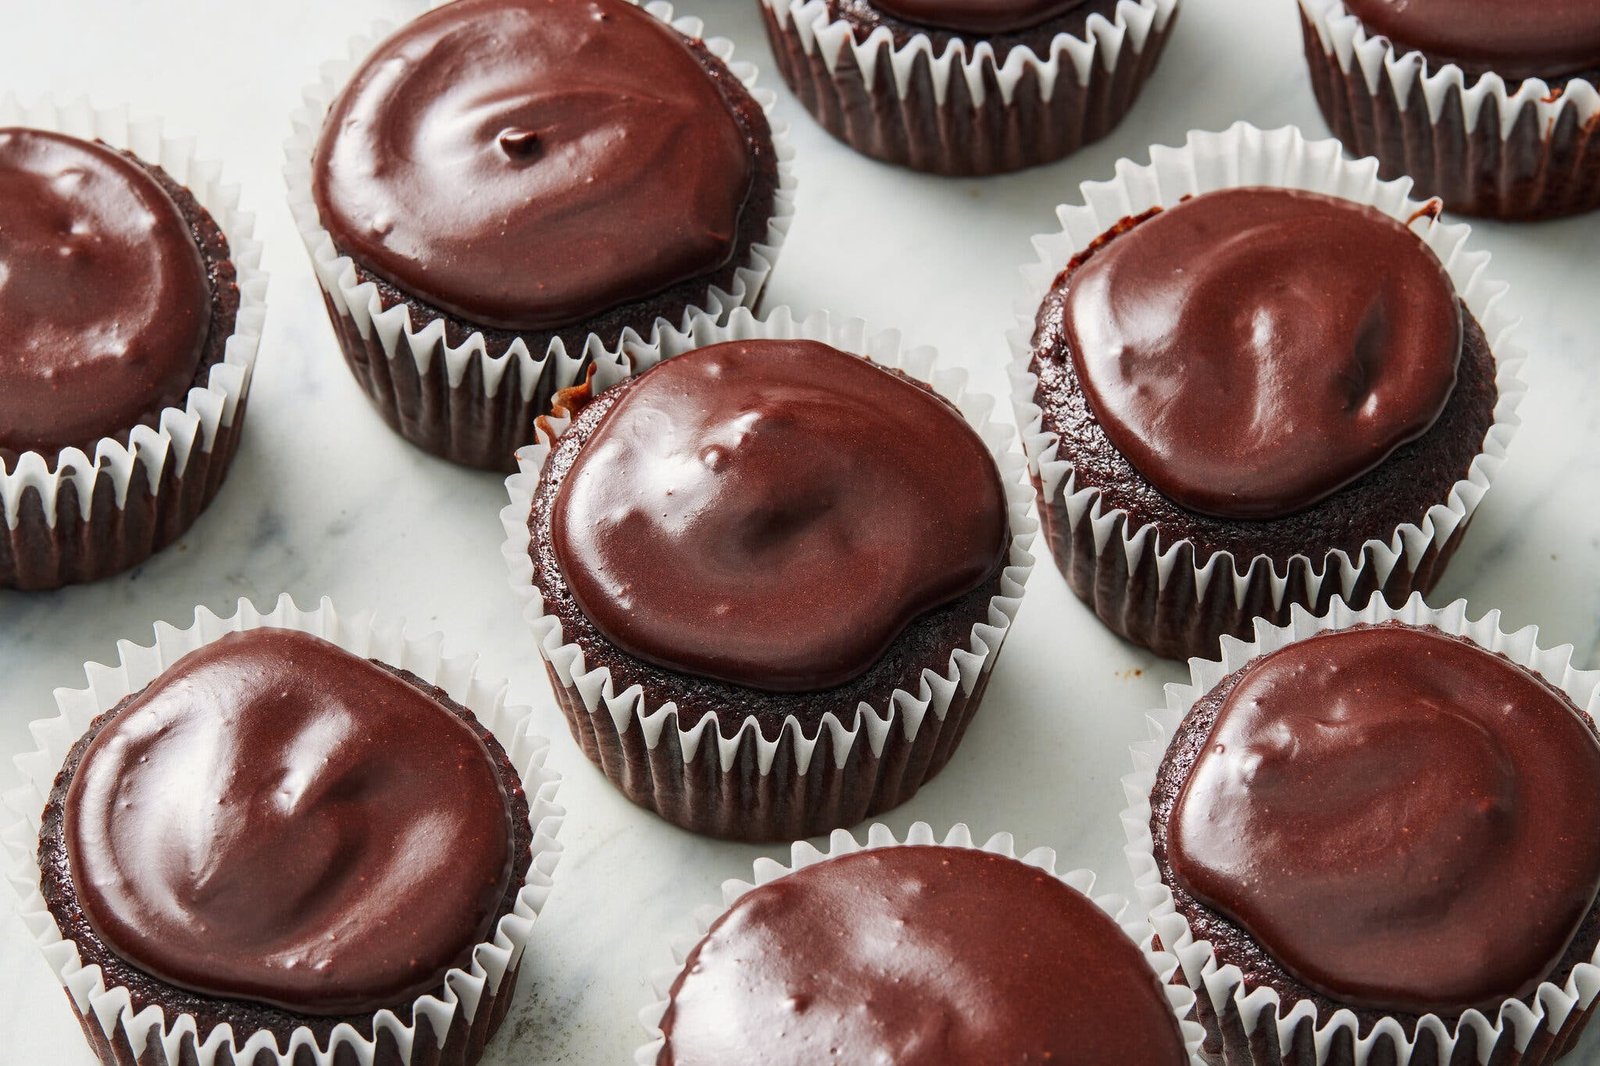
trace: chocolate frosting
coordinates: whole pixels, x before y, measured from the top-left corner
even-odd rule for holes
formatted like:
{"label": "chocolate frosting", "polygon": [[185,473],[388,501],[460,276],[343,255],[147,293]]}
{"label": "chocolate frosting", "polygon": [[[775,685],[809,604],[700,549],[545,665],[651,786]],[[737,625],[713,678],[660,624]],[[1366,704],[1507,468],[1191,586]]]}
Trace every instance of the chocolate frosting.
{"label": "chocolate frosting", "polygon": [[64,834],[78,900],[94,931],[116,954],[163,981],[205,995],[258,1001],[311,1016],[362,1013],[399,1005],[440,988],[447,969],[467,962],[472,947],[487,938],[511,873],[511,809],[484,744],[469,725],[402,677],[318,638],[288,630],[262,629],[224,637],[185,656],[119,710],[87,748],[67,796]]}
{"label": "chocolate frosting", "polygon": [[1181,1030],[1159,980],[1133,941],[1091,901],[1043,871],[1022,862],[971,849],[915,846],[870,850],[810,866],[749,892],[724,914],[686,960],[661,1025],[667,1036],[660,1066],[724,1066],[728,1064],[894,1063],[903,1066],[1046,1062],[1062,1066],[1104,1066],[1109,1063],[1180,1066],[1188,1061]]}
{"label": "chocolate frosting", "polygon": [[196,374],[208,329],[210,292],[200,252],[179,209],[160,184],[135,161],[101,144],[38,129],[0,128],[0,338],[0,449],[54,454],[68,446],[91,449],[99,438],[125,433],[164,407],[181,404]]}
{"label": "chocolate frosting", "polygon": [[1425,433],[1445,407],[1453,388],[1462,345],[1462,320],[1450,279],[1430,249],[1404,226],[1373,208],[1318,194],[1277,188],[1240,188],[1204,194],[1115,230],[1066,269],[1066,338],[1082,390],[1109,440],[1149,482],[1179,505],[1203,514],[1236,519],[1267,519],[1294,513],[1322,500],[1383,462],[1395,449]]}
{"label": "chocolate frosting", "polygon": [[677,671],[772,691],[812,691],[842,684],[870,667],[914,617],[968,593],[996,572],[1008,548],[1006,499],[994,462],[983,442],[946,401],[911,380],[815,341],[761,340],[716,344],[663,362],[636,380],[600,423],[558,489],[550,527],[555,554],[576,604],[608,640],[632,656]]}
{"label": "chocolate frosting", "polygon": [[1374,35],[1387,36],[1399,51],[1420,50],[1437,64],[1456,63],[1472,75],[1493,71],[1513,83],[1530,77],[1549,79],[1600,69],[1600,5],[1593,0],[1345,0],[1346,7]]}
{"label": "chocolate frosting", "polygon": [[1083,4],[1087,0],[871,0],[875,6],[903,20],[940,29],[984,34],[1007,33],[1027,29],[1057,17]]}
{"label": "chocolate frosting", "polygon": [[748,145],[727,101],[680,34],[626,0],[457,0],[411,22],[377,48],[331,107],[315,154],[313,190],[319,216],[340,250],[408,292],[477,324],[504,329],[551,329],[570,325],[719,268],[734,254],[739,214],[752,186],[753,167]]}
{"label": "chocolate frosting", "polygon": [[1332,999],[1359,1008],[1453,1015],[1472,1006],[1493,1014],[1504,999],[1529,995],[1558,962],[1595,900],[1600,878],[1600,744],[1592,727],[1562,694],[1511,661],[1436,630],[1385,625],[1316,636],[1257,659],[1240,672],[1175,803],[1168,827],[1168,860],[1175,879],[1195,898],[1238,923],[1297,980]]}

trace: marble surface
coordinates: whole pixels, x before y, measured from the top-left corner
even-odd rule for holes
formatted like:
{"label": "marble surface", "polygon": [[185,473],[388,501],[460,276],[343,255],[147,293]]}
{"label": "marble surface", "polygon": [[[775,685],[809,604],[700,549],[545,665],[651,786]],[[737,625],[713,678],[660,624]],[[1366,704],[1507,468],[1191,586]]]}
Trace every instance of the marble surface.
{"label": "marble surface", "polygon": [[[451,649],[478,651],[555,739],[552,762],[565,773],[566,855],[530,950],[517,1003],[485,1063],[622,1064],[641,1039],[634,1015],[651,999],[645,975],[669,962],[668,941],[687,932],[693,908],[718,900],[717,884],[779,849],[722,844],[692,837],[628,805],[585,761],[568,736],[507,586],[500,550],[501,479],[452,467],[418,452],[384,428],[342,365],[284,200],[280,168],[289,112],[319,64],[377,16],[402,17],[412,8],[395,0],[264,0],[65,0],[9,5],[0,91],[120,100],[198,135],[204,153],[222,158],[257,218],[270,276],[269,313],[243,447],[222,495],[184,541],[132,574],[48,595],[0,594],[0,755],[31,748],[27,722],[53,713],[52,688],[81,685],[85,660],[112,661],[118,639],[147,640],[156,619],[185,623],[198,603],[225,612],[241,596],[265,603],[281,592],[404,616],[418,630],[442,630]],[[1075,198],[1078,182],[1108,176],[1117,158],[1242,119],[1327,135],[1305,78],[1293,0],[1187,0],[1166,57],[1133,114],[1109,140],[1051,168],[975,182],[901,173],[856,156],[828,138],[780,87],[752,0],[690,0],[680,10],[699,15],[759,66],[793,132],[800,186],[796,220],[767,301],[860,316],[934,346],[1003,396],[1006,330],[1029,235],[1051,227],[1053,205]],[[1434,602],[1466,596],[1479,611],[1500,608],[1511,625],[1539,624],[1546,643],[1575,643],[1579,663],[1600,667],[1600,311],[1600,214],[1551,224],[1475,226],[1474,243],[1491,250],[1531,356],[1524,429]],[[1182,671],[1106,634],[1046,561],[1034,573],[1015,633],[964,746],[948,769],[888,823],[967,821],[979,835],[1010,830],[1023,845],[1056,847],[1064,865],[1098,869],[1105,888],[1128,890],[1118,816],[1127,745],[1144,734],[1141,714]],[[0,910],[0,1064],[92,1063],[62,996],[9,903]],[[1592,1038],[1575,1060],[1600,1062],[1600,1039]]]}

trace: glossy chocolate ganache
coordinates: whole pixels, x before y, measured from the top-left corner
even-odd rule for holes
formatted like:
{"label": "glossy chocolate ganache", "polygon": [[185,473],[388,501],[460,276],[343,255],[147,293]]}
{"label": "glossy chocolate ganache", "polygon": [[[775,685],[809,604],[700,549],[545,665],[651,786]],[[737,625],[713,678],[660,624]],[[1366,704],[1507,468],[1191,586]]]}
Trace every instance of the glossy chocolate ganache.
{"label": "glossy chocolate ganache", "polygon": [[[262,1003],[301,1015],[347,1015],[408,1006],[414,997],[439,990],[447,969],[466,964],[472,947],[489,936],[513,876],[513,803],[478,727],[436,699],[437,690],[313,636],[287,630],[260,629],[228,635],[187,655],[103,720],[76,764],[60,819],[75,900],[98,939],[121,959],[163,982],[205,996]],[[55,865],[46,839],[47,894]]]}
{"label": "glossy chocolate ganache", "polygon": [[1343,0],[1348,11],[1359,19],[1370,34],[1387,37],[1399,52],[1420,51],[1435,65],[1455,63],[1471,75],[1495,72],[1513,84],[1529,77],[1555,81],[1571,75],[1600,73],[1600,5],[1591,0]]}
{"label": "glossy chocolate ganache", "polygon": [[206,267],[185,216],[157,179],[133,159],[104,145],[40,129],[0,128],[0,411],[0,451],[54,453],[71,445],[92,451],[97,438],[122,435],[163,408],[180,404],[195,380],[211,319],[211,290]]}
{"label": "glossy chocolate ganache", "polygon": [[741,211],[752,188],[754,169],[746,137],[719,87],[684,37],[627,0],[456,0],[411,22],[375,49],[330,109],[314,156],[313,193],[320,219],[341,251],[409,294],[479,325],[509,330],[557,330],[719,269],[735,255]]}
{"label": "glossy chocolate ganache", "polygon": [[1179,1024],[1160,981],[1137,946],[1093,902],[1044,871],[1018,861],[972,849],[911,845],[869,850],[811,865],[744,894],[686,959],[661,1025],[666,1037],[659,1066],[725,1066],[730,1063],[806,1066],[828,1062],[909,1066],[1046,1063],[1056,1066],[1181,1066],[1189,1061]]}
{"label": "glossy chocolate ganache", "polygon": [[1462,350],[1461,312],[1450,279],[1430,249],[1403,225],[1373,208],[1321,194],[1278,188],[1238,188],[1203,194],[1137,220],[1067,268],[1064,335],[1078,383],[1108,440],[1161,493],[1188,510],[1232,520],[1272,519],[1306,509],[1361,477],[1432,426],[1452,394]]}
{"label": "glossy chocolate ganache", "polygon": [[623,386],[559,485],[551,518],[551,541],[566,584],[583,613],[610,643],[632,656],[677,672],[770,691],[803,692],[841,685],[874,665],[913,618],[969,592],[994,576],[1010,548],[1005,493],[989,449],[952,406],[930,390],[879,365],[811,340],[757,340],[717,344],[667,360]]}
{"label": "glossy chocolate ganache", "polygon": [[[1319,635],[1255,659],[1197,704],[1184,730],[1209,727],[1203,741],[1180,732],[1162,773],[1175,772],[1174,759],[1192,759],[1166,825],[1154,826],[1175,886],[1197,903],[1230,919],[1295,980],[1339,1005],[1416,1015],[1432,1011],[1451,1018],[1474,1006],[1493,1018],[1504,999],[1526,997],[1561,964],[1594,907],[1600,876],[1600,750],[1594,727],[1561,692],[1509,660],[1437,630],[1388,624]],[[1205,928],[1196,932],[1222,944],[1228,936]]]}

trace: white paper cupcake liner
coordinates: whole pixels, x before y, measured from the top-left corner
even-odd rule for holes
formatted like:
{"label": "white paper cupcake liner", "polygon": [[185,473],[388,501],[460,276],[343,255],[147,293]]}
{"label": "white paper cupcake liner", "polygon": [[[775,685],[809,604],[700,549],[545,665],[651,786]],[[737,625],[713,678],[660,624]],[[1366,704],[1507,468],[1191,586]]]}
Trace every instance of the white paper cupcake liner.
{"label": "white paper cupcake liner", "polygon": [[829,17],[827,0],[762,0],[763,15],[783,78],[817,120],[834,135],[868,156],[921,170],[952,175],[974,175],[1010,171],[1058,159],[1107,134],[1127,112],[1156,63],[1176,14],[1178,0],[1119,0],[1109,17],[1090,15],[1081,37],[1058,32],[1043,55],[1028,47],[1015,47],[1001,59],[990,41],[953,37],[941,51],[927,33],[916,33],[897,47],[892,31],[881,25],[860,39],[849,20]]}
{"label": "white paper cupcake liner", "polygon": [[1556,90],[1537,77],[1510,85],[1496,73],[1474,79],[1456,64],[1443,64],[1430,71],[1421,52],[1397,50],[1386,36],[1372,36],[1341,0],[1300,0],[1305,49],[1319,105],[1336,135],[1356,154],[1377,156],[1387,177],[1410,175],[1423,193],[1440,196],[1450,210],[1479,215],[1529,218],[1572,213],[1600,208],[1600,87],[1585,79],[1571,79]]}
{"label": "white paper cupcake liner", "polygon": [[9,470],[0,469],[0,502],[6,529],[0,541],[0,588],[42,589],[99,578],[136,564],[183,533],[210,501],[222,481],[237,444],[262,329],[267,278],[260,268],[261,246],[253,238],[254,216],[239,209],[239,187],[221,182],[221,165],[196,157],[193,139],[168,134],[158,120],[131,116],[126,108],[97,109],[82,99],[62,104],[46,98],[28,106],[9,95],[0,96],[0,126],[24,126],[55,131],[134,152],[143,162],[159,166],[176,182],[189,190],[225,234],[236,273],[240,308],[222,360],[212,367],[205,386],[190,389],[182,406],[163,409],[155,426],[134,427],[127,442],[103,437],[91,455],[74,446],[53,455],[23,451]]}
{"label": "white paper cupcake liner", "polygon": [[1204,1032],[1193,1017],[1194,995],[1190,989],[1172,980],[1180,964],[1174,955],[1151,946],[1151,929],[1141,913],[1118,896],[1094,895],[1095,874],[1082,868],[1058,874],[1054,850],[1040,847],[1019,856],[1011,833],[996,834],[981,844],[975,842],[967,825],[958,823],[940,840],[926,822],[912,824],[903,843],[883,823],[869,826],[864,845],[843,828],[832,833],[825,852],[804,841],[793,842],[788,866],[769,858],[756,859],[752,881],[730,879],[722,884],[722,907],[703,907],[694,914],[694,933],[671,944],[674,966],[651,975],[650,983],[657,1000],[641,1011],[638,1019],[649,1036],[633,1057],[636,1066],[655,1066],[666,1039],[660,1023],[668,1007],[671,988],[693,948],[705,937],[714,921],[746,893],[809,866],[862,851],[893,847],[938,845],[983,851],[1017,860],[1046,872],[1086,897],[1122,928],[1132,942],[1140,946],[1152,970],[1163,980],[1168,1000],[1180,1023],[1192,1062],[1198,1066],[1203,1062],[1198,1053]]}
{"label": "white paper cupcake liner", "polygon": [[[505,704],[506,684],[479,676],[476,655],[444,655],[441,636],[407,637],[400,623],[338,614],[329,600],[302,611],[286,594],[265,614],[243,599],[234,615],[222,618],[201,607],[188,629],[157,623],[151,647],[119,641],[119,665],[86,664],[88,688],[55,690],[60,714],[29,726],[40,747],[15,759],[27,783],[3,795],[13,819],[0,834],[8,879],[18,894],[20,914],[66,992],[102,1062],[133,1066],[423,1066],[471,1061],[464,1044],[482,1045],[495,1005],[502,1015],[533,925],[549,894],[561,846],[555,839],[565,813],[554,800],[560,777],[544,765],[550,741],[529,733],[530,710]],[[94,719],[148,684],[182,656],[229,633],[266,627],[292,629],[320,636],[355,654],[407,670],[468,708],[501,744],[525,786],[533,835],[529,869],[512,909],[498,922],[491,939],[476,946],[469,968],[453,968],[445,975],[442,994],[418,997],[408,1023],[387,1009],[374,1013],[369,1037],[344,1022],[334,1027],[324,1048],[309,1028],[298,1028],[281,1048],[270,1031],[234,1032],[224,1024],[202,1035],[192,1014],[169,1017],[156,1005],[135,1012],[126,986],[108,986],[98,965],[84,966],[75,942],[63,938],[40,890],[36,855],[43,811],[60,766]]]}
{"label": "white paper cupcake liner", "polygon": [[[579,381],[590,364],[622,367],[626,347],[637,342],[654,345],[662,329],[685,329],[700,316],[720,320],[736,307],[756,307],[794,215],[795,175],[786,127],[774,117],[775,94],[756,85],[757,71],[751,63],[733,60],[733,42],[721,37],[703,37],[704,46],[749,90],[768,120],[779,176],[765,238],[754,243],[728,289],[712,285],[703,303],[687,307],[677,323],[661,317],[646,325],[648,338],[629,326],[613,344],[592,333],[574,350],[558,335],[535,351],[519,336],[502,352],[493,355],[481,330],[452,345],[442,318],[416,324],[406,303],[387,304],[373,281],[361,282],[353,259],[339,254],[318,215],[312,194],[312,159],[327,109],[365,57],[399,26],[386,20],[350,42],[346,58],[324,64],[318,80],[304,91],[302,105],[292,116],[293,133],[287,143],[285,175],[291,212],[308,251],[341,345],[356,377],[390,425],[409,439],[454,461],[495,469],[509,469],[515,449],[532,438],[532,419],[544,414],[554,393]],[[638,6],[690,39],[702,39],[703,24],[697,17],[674,18],[672,4],[653,0]]]}
{"label": "white paper cupcake liner", "polygon": [[[541,419],[539,439],[517,453],[521,470],[506,481],[511,503],[500,513],[507,537],[503,550],[512,583],[575,737],[588,755],[627,796],[681,826],[713,835],[767,840],[794,839],[856,822],[905,800],[948,759],[980,697],[1017,611],[1034,558],[1029,551],[1037,526],[1030,512],[1031,495],[1010,426],[992,421],[993,398],[969,391],[963,370],[937,367],[932,348],[903,348],[897,332],[872,333],[860,320],[835,320],[821,313],[798,322],[785,307],[762,319],[738,309],[724,326],[700,319],[688,330],[662,329],[654,344],[629,344],[628,357],[637,373],[685,351],[725,341],[767,338],[810,338],[865,357],[924,382],[955,405],[994,455],[1007,496],[1011,549],[986,621],[973,626],[967,645],[954,651],[944,672],[924,670],[915,689],[897,689],[879,705],[838,706],[808,728],[792,715],[784,721],[776,739],[767,739],[752,716],[722,726],[723,714],[707,713],[689,729],[678,725],[676,705],[635,685],[619,692],[607,668],[589,668],[580,646],[567,640],[558,617],[547,612],[533,578],[528,520],[543,465],[570,420]],[[596,391],[615,383],[596,374]]]}
{"label": "white paper cupcake liner", "polygon": [[1436,611],[1417,593],[1396,609],[1376,597],[1361,611],[1336,598],[1327,613],[1318,617],[1296,605],[1286,626],[1274,626],[1258,618],[1253,641],[1224,638],[1220,660],[1191,659],[1189,684],[1166,686],[1166,706],[1147,715],[1151,738],[1132,747],[1134,772],[1122,780],[1129,804],[1122,815],[1138,899],[1149,912],[1160,943],[1182,961],[1182,978],[1200,996],[1199,1013],[1208,1031],[1208,1052],[1224,1044],[1229,1066],[1278,1066],[1286,1061],[1307,1066],[1362,1066],[1392,1063],[1431,1066],[1468,1062],[1513,1066],[1537,1066],[1560,1057],[1575,1042],[1600,990],[1600,955],[1577,966],[1561,986],[1545,981],[1532,995],[1533,1006],[1509,999],[1494,1017],[1469,1009],[1455,1024],[1424,1014],[1410,1036],[1395,1017],[1385,1017],[1363,1035],[1354,1012],[1345,1009],[1323,1018],[1309,999],[1286,1003],[1272,987],[1247,987],[1238,966],[1220,964],[1208,941],[1197,941],[1162,879],[1153,853],[1151,794],[1167,747],[1190,708],[1224,679],[1255,658],[1320,633],[1391,621],[1437,628],[1505,656],[1561,690],[1592,718],[1600,714],[1600,671],[1581,671],[1572,666],[1572,647],[1540,648],[1533,625],[1509,634],[1500,628],[1498,610],[1473,621],[1463,599]]}
{"label": "white paper cupcake liner", "polygon": [[[1373,159],[1346,161],[1336,140],[1309,141],[1294,127],[1263,131],[1242,122],[1221,133],[1191,132],[1183,148],[1153,146],[1149,165],[1120,159],[1115,180],[1082,184],[1083,204],[1057,207],[1062,230],[1033,238],[1039,260],[1023,268],[1024,294],[1018,304],[1019,325],[1008,334],[1014,356],[1011,372],[1017,424],[1040,492],[1040,511],[1059,567],[1077,592],[1115,632],[1170,657],[1212,653],[1221,634],[1245,632],[1258,614],[1281,623],[1295,604],[1325,607],[1334,596],[1360,600],[1378,590],[1392,603],[1433,587],[1489,486],[1520,420],[1516,413],[1526,388],[1519,375],[1525,354],[1509,340],[1512,321],[1500,305],[1506,286],[1487,277],[1488,254],[1468,248],[1468,226],[1440,223],[1426,204],[1408,199],[1409,180],[1380,181]],[[1498,395],[1491,427],[1467,472],[1419,521],[1400,526],[1387,541],[1369,539],[1358,552],[1308,550],[1277,570],[1266,556],[1242,558],[1220,551],[1205,559],[1188,538],[1161,543],[1154,525],[1133,526],[1126,511],[1106,506],[1099,489],[1077,486],[1071,462],[1058,454],[1058,437],[1042,428],[1042,409],[1033,401],[1038,378],[1028,370],[1037,308],[1068,262],[1118,221],[1205,192],[1253,184],[1308,189],[1370,205],[1408,224],[1442,261],[1460,297],[1481,326],[1495,358]]]}

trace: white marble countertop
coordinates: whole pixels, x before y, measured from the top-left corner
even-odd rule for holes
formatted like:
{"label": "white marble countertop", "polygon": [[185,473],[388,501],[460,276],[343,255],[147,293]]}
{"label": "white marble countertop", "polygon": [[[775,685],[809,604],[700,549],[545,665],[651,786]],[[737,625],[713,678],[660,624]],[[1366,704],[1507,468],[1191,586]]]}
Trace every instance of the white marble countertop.
{"label": "white marble countertop", "polygon": [[[433,460],[387,431],[343,366],[285,201],[280,162],[290,111],[319,64],[377,16],[402,17],[413,7],[398,0],[63,0],[8,5],[0,92],[120,101],[198,135],[203,154],[222,158],[257,218],[271,280],[268,317],[244,441],[227,486],[184,540],[134,572],[95,585],[42,595],[0,594],[0,755],[32,748],[26,723],[53,714],[52,688],[81,686],[85,660],[114,661],[117,639],[147,642],[156,619],[185,624],[197,603],[225,612],[241,596],[266,604],[280,592],[404,616],[417,631],[442,630],[448,648],[481,653],[487,669],[510,677],[514,699],[533,704],[565,781],[560,798],[569,810],[556,889],[529,949],[518,999],[485,1064],[623,1064],[641,1039],[634,1015],[651,999],[645,975],[669,963],[668,941],[687,932],[693,908],[718,900],[717,884],[781,850],[697,839],[631,806],[589,766],[569,737],[507,586],[500,550],[501,479]],[[766,301],[860,316],[937,348],[1004,397],[1007,329],[1030,234],[1053,227],[1052,207],[1075,197],[1078,182],[1109,176],[1116,158],[1241,119],[1326,136],[1305,74],[1293,0],[1187,0],[1166,56],[1131,117],[1108,140],[1057,165],[1002,179],[944,180],[894,170],[856,156],[823,133],[781,88],[751,0],[690,0],[682,5],[759,66],[793,132],[800,185],[796,219]],[[1474,242],[1491,251],[1530,355],[1523,430],[1434,602],[1467,596],[1478,612],[1498,607],[1512,626],[1539,624],[1545,643],[1575,643],[1578,663],[1600,667],[1600,215],[1540,225],[1475,225]],[[1033,575],[1015,632],[963,747],[942,775],[886,820],[899,831],[915,820],[1015,833],[1021,845],[1056,847],[1064,865],[1092,867],[1111,890],[1129,889],[1118,818],[1127,744],[1144,736],[1141,714],[1183,670],[1109,636],[1044,559]],[[93,1060],[57,986],[9,903],[0,906],[0,1065],[88,1066]],[[1576,1061],[1600,1062],[1600,1034],[1593,1034]]]}

